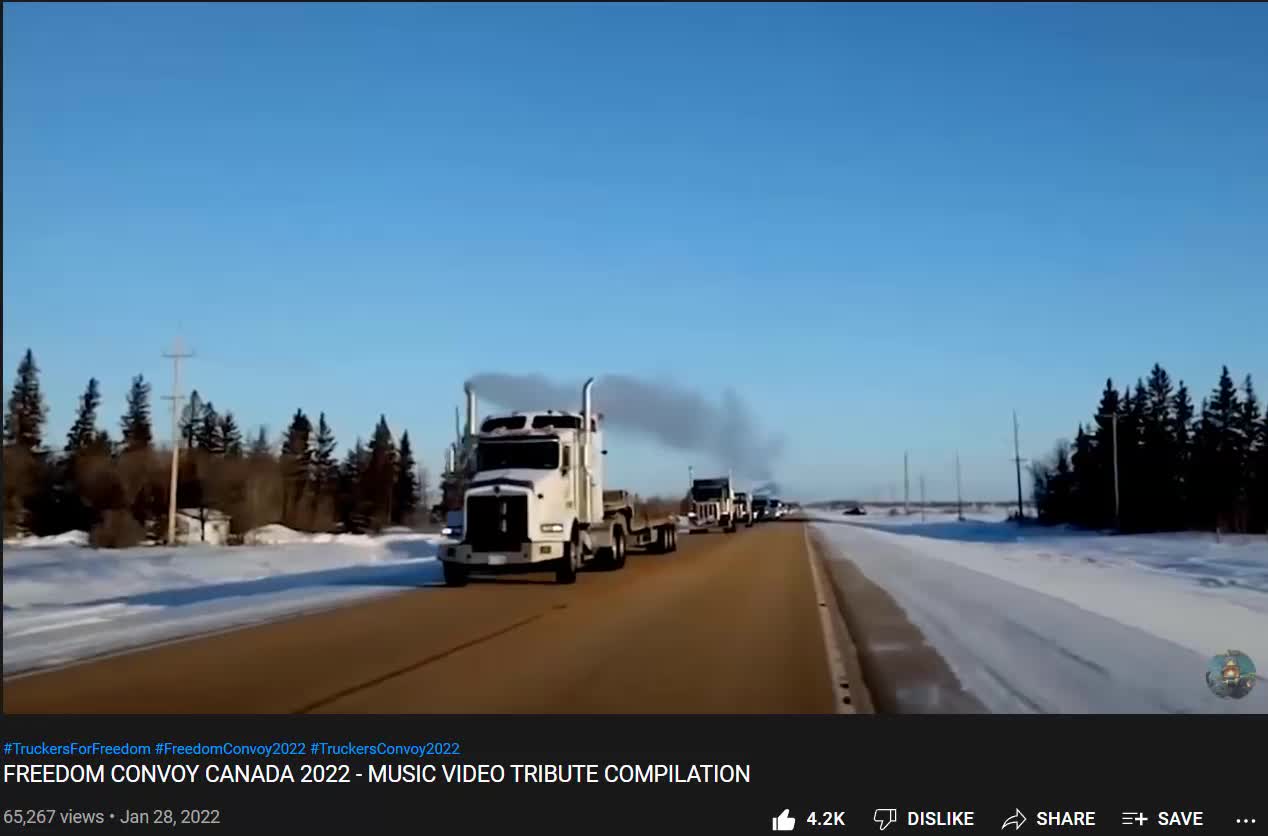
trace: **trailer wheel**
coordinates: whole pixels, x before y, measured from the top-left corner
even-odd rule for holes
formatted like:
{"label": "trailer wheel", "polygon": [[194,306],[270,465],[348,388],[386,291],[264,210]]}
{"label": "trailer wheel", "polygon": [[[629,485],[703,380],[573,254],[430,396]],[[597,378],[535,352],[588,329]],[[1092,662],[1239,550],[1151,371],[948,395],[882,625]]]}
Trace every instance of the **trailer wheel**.
{"label": "trailer wheel", "polygon": [[676,551],[677,547],[676,539],[677,537],[677,530],[676,526],[670,525],[663,528],[665,541],[664,552],[669,553]]}
{"label": "trailer wheel", "polygon": [[443,567],[444,581],[447,586],[456,587],[465,586],[468,580],[468,567],[464,565],[447,561],[443,561]]}
{"label": "trailer wheel", "polygon": [[657,537],[654,549],[655,553],[661,554],[666,553],[670,550],[670,537],[668,526],[657,529]]}
{"label": "trailer wheel", "polygon": [[564,555],[556,562],[556,582],[562,584],[573,584],[576,580],[579,562],[580,546],[579,539],[574,529],[572,540],[564,545]]}

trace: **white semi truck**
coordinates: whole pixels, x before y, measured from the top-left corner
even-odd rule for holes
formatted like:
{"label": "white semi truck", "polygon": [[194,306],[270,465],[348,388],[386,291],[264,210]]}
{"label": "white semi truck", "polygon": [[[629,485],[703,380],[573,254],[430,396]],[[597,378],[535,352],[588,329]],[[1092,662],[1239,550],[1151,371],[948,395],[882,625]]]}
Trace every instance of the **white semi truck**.
{"label": "white semi truck", "polygon": [[700,479],[693,479],[691,489],[691,510],[689,516],[691,533],[705,532],[716,527],[728,533],[736,532],[735,494],[729,474],[727,477]]}
{"label": "white semi truck", "polygon": [[[473,440],[474,470],[465,487],[461,541],[443,546],[440,553],[447,585],[462,586],[472,572],[553,569],[559,583],[574,583],[580,567],[592,561],[612,570],[624,567],[629,546],[666,553],[676,551],[677,517],[649,515],[628,491],[605,490],[601,418],[593,413],[591,397],[593,377],[583,387],[581,413],[559,411],[521,412],[485,418]],[[475,393],[468,390],[468,423],[474,427]]]}

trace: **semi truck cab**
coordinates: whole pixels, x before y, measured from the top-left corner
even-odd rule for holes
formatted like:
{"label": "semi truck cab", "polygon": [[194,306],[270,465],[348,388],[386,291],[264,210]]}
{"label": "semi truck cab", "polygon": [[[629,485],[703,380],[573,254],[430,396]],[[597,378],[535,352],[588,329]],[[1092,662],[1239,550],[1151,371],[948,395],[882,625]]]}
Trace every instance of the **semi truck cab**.
{"label": "semi truck cab", "polygon": [[[617,569],[624,565],[627,541],[637,545],[656,544],[661,550],[673,551],[674,520],[649,519],[624,492],[613,492],[605,499],[601,422],[591,408],[592,377],[583,387],[581,413],[551,410],[513,413],[485,418],[475,438],[473,472],[465,487],[461,541],[440,550],[447,585],[464,585],[471,570],[554,568],[558,582],[573,583],[582,564],[597,559]],[[469,392],[468,414],[474,414],[474,395]]]}
{"label": "semi truck cab", "polygon": [[735,508],[735,497],[729,477],[698,479],[693,480],[691,491],[691,510],[689,517],[693,533],[707,531],[716,526],[729,533],[736,531]]}

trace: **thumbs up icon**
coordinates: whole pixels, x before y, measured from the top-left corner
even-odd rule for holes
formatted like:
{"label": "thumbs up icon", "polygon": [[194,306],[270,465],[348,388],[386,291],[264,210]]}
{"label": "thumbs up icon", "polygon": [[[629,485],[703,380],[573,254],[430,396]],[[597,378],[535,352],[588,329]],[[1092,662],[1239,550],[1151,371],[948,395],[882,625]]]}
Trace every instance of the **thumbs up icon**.
{"label": "thumbs up icon", "polygon": [[795,826],[795,819],[789,815],[790,809],[785,809],[780,815],[772,819],[772,830],[777,831],[792,831]]}

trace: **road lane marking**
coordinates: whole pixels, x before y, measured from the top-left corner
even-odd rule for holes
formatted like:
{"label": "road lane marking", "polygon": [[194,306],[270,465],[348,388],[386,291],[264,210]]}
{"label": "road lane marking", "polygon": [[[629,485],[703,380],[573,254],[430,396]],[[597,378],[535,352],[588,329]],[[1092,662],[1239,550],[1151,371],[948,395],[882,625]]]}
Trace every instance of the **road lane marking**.
{"label": "road lane marking", "polygon": [[820,563],[816,558],[817,552],[809,537],[809,524],[803,524],[803,539],[812,577],[828,661],[830,684],[834,698],[835,714],[856,714],[857,710],[854,704],[836,626],[838,618],[834,599],[829,593],[827,581],[822,577]]}

